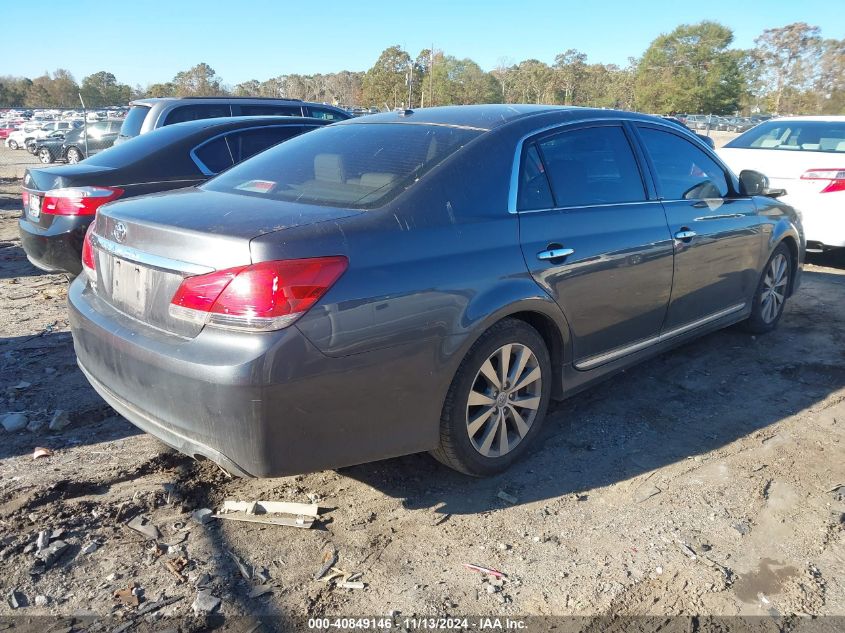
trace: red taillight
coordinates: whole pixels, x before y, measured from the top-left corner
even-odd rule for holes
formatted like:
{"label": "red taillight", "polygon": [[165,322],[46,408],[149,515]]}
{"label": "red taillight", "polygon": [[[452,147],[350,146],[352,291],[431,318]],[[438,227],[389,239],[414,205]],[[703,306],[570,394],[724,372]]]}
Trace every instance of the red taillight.
{"label": "red taillight", "polygon": [[92,238],[95,222],[92,222],[88,227],[84,238],[81,258],[83,267],[83,269],[92,280],[96,280],[96,260]]}
{"label": "red taillight", "polygon": [[343,255],[304,259],[273,261],[223,270],[184,279],[171,301],[170,314],[177,318],[229,328],[268,331],[287,327],[314,305],[347,269],[348,261]]}
{"label": "red taillight", "polygon": [[801,177],[802,180],[819,180],[830,181],[819,193],[825,193],[841,191],[845,191],[845,169],[833,168],[821,168],[819,169],[812,169],[805,172]]}
{"label": "red taillight", "polygon": [[26,190],[22,190],[22,207],[24,210],[28,209],[30,193]]}
{"label": "red taillight", "polygon": [[51,190],[45,193],[41,210],[43,214],[62,215],[94,215],[99,207],[118,198],[123,194],[124,190],[119,188],[87,186],[88,187],[74,187]]}

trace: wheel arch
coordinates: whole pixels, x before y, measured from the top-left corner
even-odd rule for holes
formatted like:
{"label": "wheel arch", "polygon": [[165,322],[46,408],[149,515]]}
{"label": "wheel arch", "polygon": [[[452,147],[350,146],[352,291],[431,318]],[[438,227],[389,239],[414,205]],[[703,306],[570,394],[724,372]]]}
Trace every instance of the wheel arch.
{"label": "wheel arch", "polygon": [[[556,399],[563,397],[563,366],[569,359],[571,347],[570,340],[570,329],[564,315],[559,306],[534,283],[532,278],[533,296],[524,293],[519,297],[510,296],[508,301],[503,300],[507,293],[499,294],[496,307],[479,297],[475,300],[475,309],[465,313],[464,336],[459,337],[461,343],[453,348],[455,363],[454,372],[466,356],[473,344],[488,330],[501,321],[509,318],[520,320],[536,329],[546,344],[550,357],[553,375],[551,396]],[[484,305],[482,318],[473,318],[471,314],[481,308],[477,301]]]}
{"label": "wheel arch", "polygon": [[765,261],[768,261],[775,249],[782,244],[785,244],[789,250],[793,273],[791,276],[788,296],[792,295],[795,285],[795,281],[797,277],[797,270],[802,261],[800,249],[801,240],[799,232],[791,222],[781,221],[775,227],[770,238]]}

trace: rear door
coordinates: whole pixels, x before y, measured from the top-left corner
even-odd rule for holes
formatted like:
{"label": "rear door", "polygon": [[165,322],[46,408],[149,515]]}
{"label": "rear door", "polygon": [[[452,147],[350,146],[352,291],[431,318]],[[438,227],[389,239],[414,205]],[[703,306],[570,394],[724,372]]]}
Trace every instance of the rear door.
{"label": "rear door", "polygon": [[732,180],[721,163],[684,134],[665,127],[643,123],[636,125],[654,175],[656,188],[665,208],[675,247],[673,288],[664,333],[699,324],[742,309],[750,299],[757,284],[764,244],[761,226],[754,201],[749,197],[740,196],[733,188]]}
{"label": "rear door", "polygon": [[550,132],[523,144],[516,208],[519,214],[521,242],[525,260],[536,281],[558,302],[566,317],[572,333],[574,365],[580,369],[590,369],[648,345],[659,335],[669,302],[673,268],[673,250],[664,210],[645,180],[627,128],[620,122],[597,122]]}

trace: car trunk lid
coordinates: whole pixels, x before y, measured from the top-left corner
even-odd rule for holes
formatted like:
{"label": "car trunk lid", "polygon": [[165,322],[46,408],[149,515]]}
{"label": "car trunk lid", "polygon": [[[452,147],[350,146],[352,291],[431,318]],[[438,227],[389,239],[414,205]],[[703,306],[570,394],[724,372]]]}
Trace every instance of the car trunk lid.
{"label": "car trunk lid", "polygon": [[252,264],[250,242],[261,235],[294,227],[348,216],[359,212],[336,208],[327,208],[264,200],[242,195],[189,189],[167,194],[141,197],[103,207],[97,216],[93,239],[97,266],[96,292],[99,297],[121,312],[156,329],[184,337],[195,337],[204,325],[173,317],[169,310],[171,300],[185,277]]}

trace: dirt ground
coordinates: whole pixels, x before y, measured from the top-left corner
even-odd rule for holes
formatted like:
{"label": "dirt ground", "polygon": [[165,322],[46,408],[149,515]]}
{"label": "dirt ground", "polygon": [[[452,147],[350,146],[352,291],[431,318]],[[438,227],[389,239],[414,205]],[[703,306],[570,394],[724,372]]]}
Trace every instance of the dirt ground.
{"label": "dirt ground", "polygon": [[[845,616],[845,257],[815,257],[805,270],[802,288],[790,301],[779,330],[756,339],[734,328],[710,335],[658,357],[553,408],[533,456],[499,477],[474,481],[446,469],[424,454],[350,468],[269,480],[232,480],[212,465],[175,454],[116,415],[95,394],[76,367],[65,308],[66,278],[40,273],[27,262],[17,237],[20,180],[0,177],[0,413],[23,412],[29,428],[0,435],[0,616],[109,616],[110,631],[163,623],[170,617],[182,631],[218,626],[255,632],[258,616],[410,616],[713,615]],[[198,508],[218,508],[224,499],[318,502],[323,510],[317,527],[309,529],[214,520],[202,525],[191,517]],[[313,580],[327,546],[339,552],[338,568],[361,574],[362,589],[348,589]],[[69,547],[54,561],[38,562],[36,542],[43,530],[42,544],[64,542]],[[135,517],[148,517],[161,536],[149,541],[125,525]],[[201,590],[201,598],[221,601],[211,616],[192,606]],[[464,568],[466,562],[496,569],[507,575],[501,580]],[[48,428],[58,409],[70,423],[60,431]],[[33,460],[36,446],[50,449],[53,455]],[[135,586],[137,596],[114,597],[116,591]]]}

